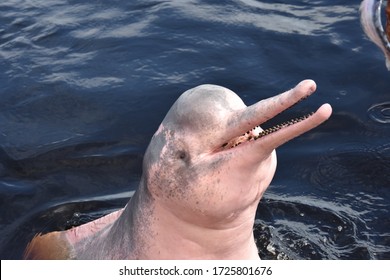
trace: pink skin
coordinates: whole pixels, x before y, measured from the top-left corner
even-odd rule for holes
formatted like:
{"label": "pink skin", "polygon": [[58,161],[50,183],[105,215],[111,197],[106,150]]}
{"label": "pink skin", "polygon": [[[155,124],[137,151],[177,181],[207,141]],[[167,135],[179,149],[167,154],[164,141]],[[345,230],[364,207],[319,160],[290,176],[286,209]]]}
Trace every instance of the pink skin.
{"label": "pink skin", "polygon": [[[386,35],[385,31],[384,31],[381,23],[376,23],[375,20],[375,14],[377,11],[377,7],[381,8],[382,1],[374,0],[363,0],[360,7],[361,17],[360,16],[362,26],[364,31],[371,41],[377,45],[382,51],[385,57],[386,65],[387,69],[390,70],[390,48],[389,39]],[[390,0],[387,4],[387,17],[390,17]],[[380,24],[380,32],[377,27]],[[389,33],[389,28],[386,32]]]}
{"label": "pink skin", "polygon": [[[329,118],[331,114],[331,107],[327,104],[322,105],[313,115],[300,122],[283,128],[276,132],[253,141],[247,141],[236,147],[229,149],[221,147],[226,143],[258,125],[263,123],[315,91],[316,87],[314,81],[305,80],[289,91],[247,107],[237,95],[226,88],[210,85],[204,85],[185,92],[172,107],[152,139],[144,157],[143,174],[139,188],[125,208],[95,221],[67,231],[54,233],[60,240],[65,241],[71,258],[86,259],[255,259],[259,258],[253,235],[253,226],[258,203],[272,180],[276,167],[276,156],[275,149],[286,142],[314,128]],[[33,254],[27,253],[27,257],[33,257]],[[26,252],[34,252],[33,247]],[[45,235],[38,237],[44,239]]]}

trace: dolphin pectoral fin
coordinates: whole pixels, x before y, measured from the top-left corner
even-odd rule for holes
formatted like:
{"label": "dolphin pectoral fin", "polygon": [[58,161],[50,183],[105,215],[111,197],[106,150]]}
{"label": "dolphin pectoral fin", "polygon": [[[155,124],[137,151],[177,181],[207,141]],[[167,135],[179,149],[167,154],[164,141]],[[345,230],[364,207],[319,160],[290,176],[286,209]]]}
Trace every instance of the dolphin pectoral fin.
{"label": "dolphin pectoral fin", "polygon": [[61,232],[52,232],[44,235],[39,234],[35,235],[33,239],[29,243],[26,248],[24,254],[24,259],[37,260],[60,260],[71,259],[70,247],[67,243],[62,237]]}

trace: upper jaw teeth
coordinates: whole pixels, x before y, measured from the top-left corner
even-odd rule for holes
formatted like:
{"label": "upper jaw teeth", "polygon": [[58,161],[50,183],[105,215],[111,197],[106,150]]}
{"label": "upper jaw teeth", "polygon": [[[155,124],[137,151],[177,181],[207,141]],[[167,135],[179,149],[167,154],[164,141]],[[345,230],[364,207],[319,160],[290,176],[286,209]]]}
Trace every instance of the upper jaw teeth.
{"label": "upper jaw teeth", "polygon": [[221,147],[221,150],[225,150],[228,149],[233,148],[245,142],[254,141],[267,135],[275,132],[281,129],[289,126],[304,120],[311,116],[314,113],[310,113],[308,114],[291,120],[272,127],[264,130],[259,126],[257,126],[243,134],[239,136],[234,138],[228,142],[223,144]]}
{"label": "upper jaw teeth", "polygon": [[222,148],[225,149],[232,148],[237,146],[244,142],[246,142],[257,139],[259,136],[263,131],[260,127],[261,126],[258,126],[254,128],[239,136],[234,138],[228,142],[222,145]]}

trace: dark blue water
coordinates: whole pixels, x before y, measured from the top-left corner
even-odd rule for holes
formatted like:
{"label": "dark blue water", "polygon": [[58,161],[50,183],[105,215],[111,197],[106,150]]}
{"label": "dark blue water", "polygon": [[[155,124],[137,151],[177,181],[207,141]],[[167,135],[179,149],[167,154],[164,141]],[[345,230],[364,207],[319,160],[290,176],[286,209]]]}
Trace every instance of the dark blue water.
{"label": "dark blue water", "polygon": [[335,112],[326,124],[278,149],[278,168],[274,179],[258,208],[255,233],[261,257],[268,259],[390,259],[390,74],[386,69],[381,52],[363,35],[359,21],[359,0],[280,0],[204,1],[200,0],[152,1],[2,0],[0,6],[0,253],[2,259],[19,259],[28,240],[37,232],[63,229],[85,222],[124,206],[140,179],[143,153],[151,137],[175,99],[185,90],[203,83],[219,84],[234,90],[248,104],[284,91],[305,78],[315,79],[318,93],[274,122],[283,121],[314,109],[320,104],[330,102]]}

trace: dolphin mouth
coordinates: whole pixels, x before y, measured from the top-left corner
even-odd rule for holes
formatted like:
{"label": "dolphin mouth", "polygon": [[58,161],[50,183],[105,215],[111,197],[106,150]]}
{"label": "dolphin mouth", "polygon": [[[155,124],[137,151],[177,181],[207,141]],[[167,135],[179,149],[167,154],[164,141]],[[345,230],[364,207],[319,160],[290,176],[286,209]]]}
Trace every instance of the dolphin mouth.
{"label": "dolphin mouth", "polygon": [[285,128],[303,121],[307,119],[315,113],[311,112],[304,115],[284,122],[271,127],[264,130],[259,125],[246,132],[239,136],[238,136],[223,144],[221,146],[217,151],[217,152],[234,148],[244,143],[258,140],[259,139]]}
{"label": "dolphin mouth", "polygon": [[247,147],[252,150],[243,149],[241,154],[246,156],[248,161],[248,153],[253,154],[253,159],[256,160],[255,151],[261,150],[270,152],[283,144],[316,127],[327,120],[332,115],[332,108],[328,103],[323,104],[314,112],[298,117],[263,130],[260,126],[276,116],[296,105],[313,94],[316,89],[316,83],[312,80],[305,80],[300,82],[297,86],[283,93],[260,101],[234,113],[230,116],[226,126],[224,135],[219,138],[220,144],[217,143],[213,152],[226,152],[239,146],[243,148]]}

